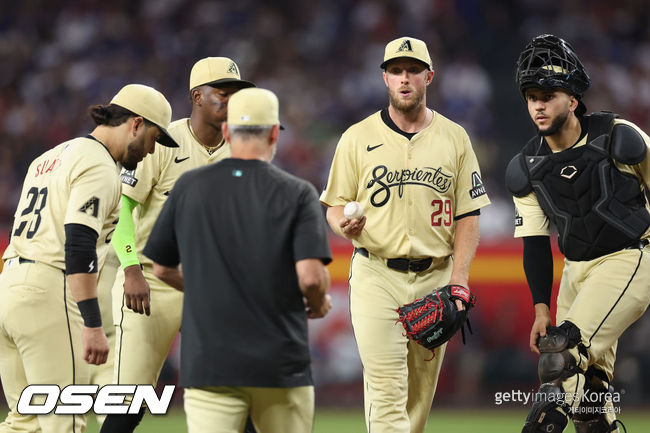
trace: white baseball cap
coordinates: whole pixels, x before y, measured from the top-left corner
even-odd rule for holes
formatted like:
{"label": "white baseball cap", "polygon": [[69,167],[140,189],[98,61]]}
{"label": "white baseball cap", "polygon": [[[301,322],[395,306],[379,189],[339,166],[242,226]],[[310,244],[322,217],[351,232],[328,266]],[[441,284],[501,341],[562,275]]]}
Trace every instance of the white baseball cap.
{"label": "white baseball cap", "polygon": [[159,128],[163,135],[157,142],[167,147],[179,147],[177,143],[172,139],[167,130],[171,121],[172,113],[171,106],[162,93],[151,87],[139,84],[130,84],[123,87],[111,100],[111,104],[117,105],[124,108],[154,124]]}

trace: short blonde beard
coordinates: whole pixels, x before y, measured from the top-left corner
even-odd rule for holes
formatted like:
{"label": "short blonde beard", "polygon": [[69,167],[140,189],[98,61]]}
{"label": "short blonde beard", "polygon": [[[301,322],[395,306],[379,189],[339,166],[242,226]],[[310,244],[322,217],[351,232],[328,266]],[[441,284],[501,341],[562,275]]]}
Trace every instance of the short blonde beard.
{"label": "short blonde beard", "polygon": [[396,95],[395,96],[395,92],[389,89],[389,99],[390,105],[397,110],[403,113],[410,113],[418,110],[422,106],[424,99],[424,92],[418,94],[416,98],[413,103],[406,106],[400,102]]}

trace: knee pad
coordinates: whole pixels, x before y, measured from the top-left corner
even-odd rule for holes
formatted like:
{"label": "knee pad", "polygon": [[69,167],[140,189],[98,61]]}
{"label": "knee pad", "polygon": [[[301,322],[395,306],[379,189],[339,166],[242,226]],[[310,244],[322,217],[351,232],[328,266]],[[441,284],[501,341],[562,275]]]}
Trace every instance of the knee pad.
{"label": "knee pad", "polygon": [[569,408],[563,402],[563,390],[557,385],[550,383],[544,383],[540,387],[536,395],[530,411],[523,427],[522,433],[559,433],[563,432],[568,423],[568,418],[566,414]]}
{"label": "knee pad", "polygon": [[547,328],[546,336],[539,338],[538,346],[541,353],[538,365],[538,375],[542,383],[552,383],[558,385],[567,378],[582,372],[575,357],[568,350],[581,344],[581,338],[580,331],[575,325],[570,322],[564,322],[558,327],[552,326]]}

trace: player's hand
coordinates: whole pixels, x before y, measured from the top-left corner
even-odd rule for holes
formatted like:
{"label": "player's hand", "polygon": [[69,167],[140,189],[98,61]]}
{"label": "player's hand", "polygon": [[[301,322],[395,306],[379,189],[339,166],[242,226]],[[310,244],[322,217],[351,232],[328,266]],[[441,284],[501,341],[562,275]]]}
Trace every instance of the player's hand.
{"label": "player's hand", "polygon": [[346,238],[351,239],[355,239],[359,237],[362,232],[366,222],[366,216],[364,216],[359,219],[352,219],[342,218],[339,222],[339,226],[341,230],[342,235]]}
{"label": "player's hand", "polygon": [[309,301],[305,297],[304,299],[307,315],[308,318],[312,319],[321,318],[325,316],[329,312],[332,307],[332,300],[331,295],[327,294],[323,296],[322,303],[321,301],[320,305],[314,306],[310,305]]}
{"label": "player's hand", "polygon": [[135,312],[142,314],[150,315],[150,288],[144,277],[141,269],[139,265],[133,265],[124,269],[125,277],[124,288],[125,304],[127,307]]}
{"label": "player's hand", "polygon": [[532,352],[541,355],[537,345],[539,337],[543,337],[546,336],[546,328],[551,325],[550,311],[547,305],[540,303],[535,305],[535,311],[536,315],[534,323],[531,330],[529,344]]}
{"label": "player's hand", "polygon": [[104,364],[107,359],[109,351],[109,343],[102,327],[89,328],[84,326],[82,332],[83,354],[83,358],[88,364],[99,365]]}

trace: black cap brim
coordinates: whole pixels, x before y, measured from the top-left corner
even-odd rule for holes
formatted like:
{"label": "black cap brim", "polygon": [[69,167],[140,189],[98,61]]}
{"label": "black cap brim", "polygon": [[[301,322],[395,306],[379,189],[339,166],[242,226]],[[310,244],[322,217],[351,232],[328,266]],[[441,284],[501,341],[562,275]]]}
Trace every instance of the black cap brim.
{"label": "black cap brim", "polygon": [[250,81],[242,80],[234,78],[225,78],[206,83],[202,85],[208,85],[214,87],[218,87],[222,85],[231,84],[235,84],[239,85],[240,89],[247,88],[256,87],[256,85]]}
{"label": "black cap brim", "polygon": [[167,131],[159,126],[158,127],[162,134],[160,138],[156,141],[166,147],[174,148],[178,148],[179,146],[175,141],[168,133]]}

